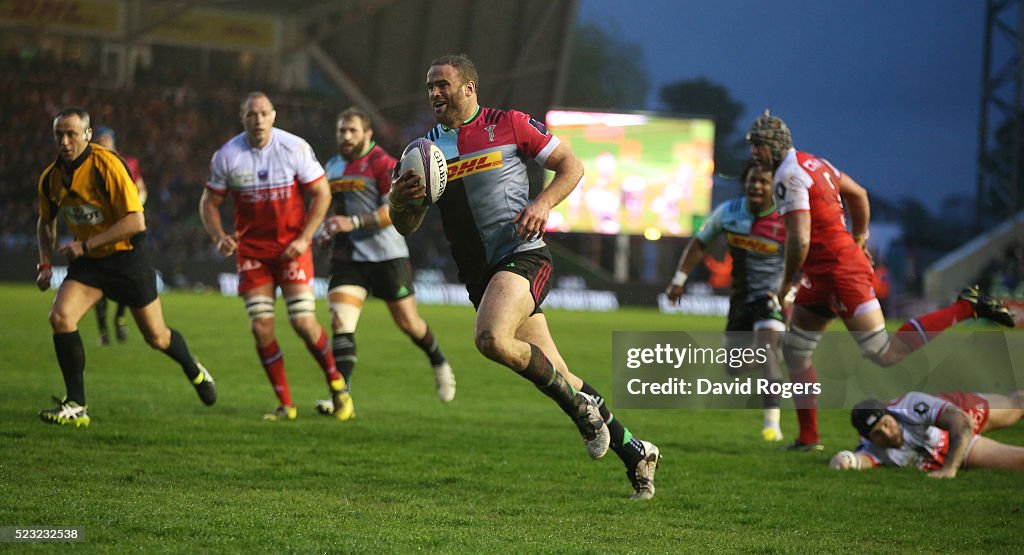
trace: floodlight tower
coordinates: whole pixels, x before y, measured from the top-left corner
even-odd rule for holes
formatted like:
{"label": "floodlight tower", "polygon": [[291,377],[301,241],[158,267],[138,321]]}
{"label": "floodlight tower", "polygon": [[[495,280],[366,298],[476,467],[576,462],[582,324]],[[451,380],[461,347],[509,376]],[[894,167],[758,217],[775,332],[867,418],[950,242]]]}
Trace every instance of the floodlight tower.
{"label": "floodlight tower", "polygon": [[987,0],[982,92],[979,129],[979,144],[977,172],[976,228],[980,231],[991,227],[1007,217],[1024,210],[1024,193],[1022,189],[1022,149],[1024,145],[1024,115],[1022,111],[1022,91],[1024,87],[1024,0]]}

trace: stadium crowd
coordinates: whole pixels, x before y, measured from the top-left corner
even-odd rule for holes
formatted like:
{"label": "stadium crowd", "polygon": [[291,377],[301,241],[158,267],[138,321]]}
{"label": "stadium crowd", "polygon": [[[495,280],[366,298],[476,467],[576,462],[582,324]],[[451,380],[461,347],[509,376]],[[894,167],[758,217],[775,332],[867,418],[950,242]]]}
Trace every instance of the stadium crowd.
{"label": "stadium crowd", "polygon": [[[310,93],[285,92],[239,69],[234,75],[218,74],[216,79],[205,79],[189,69],[154,64],[154,69],[137,72],[133,88],[113,88],[94,66],[59,60],[42,52],[30,57],[13,50],[0,55],[0,109],[8,121],[0,133],[0,239],[4,251],[36,251],[37,185],[40,171],[53,161],[53,140],[49,122],[60,108],[71,105],[83,106],[91,112],[93,126],[108,126],[117,132],[120,151],[138,158],[150,192],[146,206],[147,238],[154,252],[160,252],[157,267],[178,286],[188,284],[183,271],[197,263],[222,260],[204,232],[198,214],[199,199],[209,175],[210,153],[241,130],[237,117],[239,100],[248,90],[262,90],[274,96],[279,113],[279,126],[308,138],[322,162],[335,153],[333,119],[345,104],[342,99],[323,100]],[[439,220],[427,223],[438,227],[437,233],[422,233],[411,239],[414,265],[445,270],[450,263],[439,246],[430,242],[441,237]]]}

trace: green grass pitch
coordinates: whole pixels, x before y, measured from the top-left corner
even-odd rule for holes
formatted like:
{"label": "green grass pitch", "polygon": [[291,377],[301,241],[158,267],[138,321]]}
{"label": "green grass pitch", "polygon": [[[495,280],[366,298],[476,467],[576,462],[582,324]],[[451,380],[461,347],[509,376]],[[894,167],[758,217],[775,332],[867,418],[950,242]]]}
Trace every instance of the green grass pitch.
{"label": "green grass pitch", "polygon": [[[599,462],[589,460],[574,427],[553,403],[512,372],[482,358],[472,346],[473,313],[469,308],[420,307],[456,370],[459,394],[449,406],[437,401],[427,360],[393,325],[381,301],[368,302],[357,332],[359,362],[353,382],[358,419],[344,424],[314,414],[313,403],[327,392],[320,371],[288,326],[279,302],[278,333],[300,417],[296,422],[266,423],[260,416],[277,404],[254,352],[242,302],[221,295],[174,292],[162,296],[165,314],[217,379],[220,398],[215,408],[203,407],[175,363],[146,347],[133,327],[128,343],[99,348],[92,313],[80,325],[87,352],[86,384],[92,427],[78,430],[45,425],[35,414],[63,390],[46,316],[53,295],[26,285],[4,284],[0,294],[0,526],[75,526],[85,528],[87,552],[596,552],[742,552],[771,553],[872,552],[1020,552],[1024,547],[1024,474],[982,470],[965,472],[953,481],[932,480],[913,470],[838,472],[826,467],[829,455],[854,443],[846,410],[824,410],[820,418],[826,453],[789,454],[760,441],[760,410],[623,410],[616,413],[636,435],[659,444],[664,457],[656,478],[657,496],[651,502],[632,502],[623,467],[612,453]],[[569,366],[603,392],[610,389],[611,332],[615,330],[719,330],[723,321],[662,315],[650,310],[628,309],[609,314],[549,311],[552,331]],[[1024,426],[991,433],[992,438],[1024,446]],[[50,551],[55,545],[7,543],[0,550]],[[788,440],[795,436],[795,415],[786,409],[782,425]],[[319,302],[319,318],[327,323],[326,306]]]}

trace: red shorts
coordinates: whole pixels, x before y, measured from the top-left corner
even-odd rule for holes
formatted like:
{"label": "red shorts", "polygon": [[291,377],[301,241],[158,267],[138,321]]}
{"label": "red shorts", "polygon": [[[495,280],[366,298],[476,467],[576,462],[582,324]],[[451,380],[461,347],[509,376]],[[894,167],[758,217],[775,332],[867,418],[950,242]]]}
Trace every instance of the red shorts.
{"label": "red shorts", "polygon": [[979,434],[989,418],[990,410],[988,401],[975,393],[959,391],[951,391],[938,393],[933,396],[944,400],[956,406],[962,410],[971,418],[973,427],[972,430],[974,434]]}
{"label": "red shorts", "polygon": [[279,286],[290,284],[302,284],[311,285],[314,277],[314,269],[312,251],[307,249],[305,253],[293,259],[287,260],[276,258],[265,259],[247,258],[237,255],[237,266],[239,277],[238,293],[243,296],[249,291],[257,287],[270,283]]}
{"label": "red shorts", "polygon": [[824,271],[816,272],[805,268],[805,273],[801,278],[794,304],[808,308],[824,316],[835,315],[845,319],[867,313],[880,308],[873,286],[873,270],[864,255],[857,256],[850,252],[851,256],[843,257]]}

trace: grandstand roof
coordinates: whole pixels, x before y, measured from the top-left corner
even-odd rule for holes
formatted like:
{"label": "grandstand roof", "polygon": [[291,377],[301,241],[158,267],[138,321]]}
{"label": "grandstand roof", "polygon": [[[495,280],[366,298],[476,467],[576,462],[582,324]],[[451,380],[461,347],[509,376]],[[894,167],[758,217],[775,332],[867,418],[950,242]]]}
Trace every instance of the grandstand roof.
{"label": "grandstand roof", "polygon": [[425,72],[431,59],[447,53],[466,53],[476,62],[480,76],[479,88],[482,104],[515,108],[541,115],[550,106],[560,103],[570,38],[575,19],[578,0],[525,0],[514,2],[503,0],[307,0],[301,3],[271,0],[219,0],[212,2],[160,0],[145,0],[147,4],[160,6],[179,14],[194,10],[213,8],[239,14],[271,16],[281,23],[283,30],[279,55],[285,60],[293,54],[305,52],[332,82],[355,103],[362,104],[386,121],[413,121],[428,116],[423,87]]}

